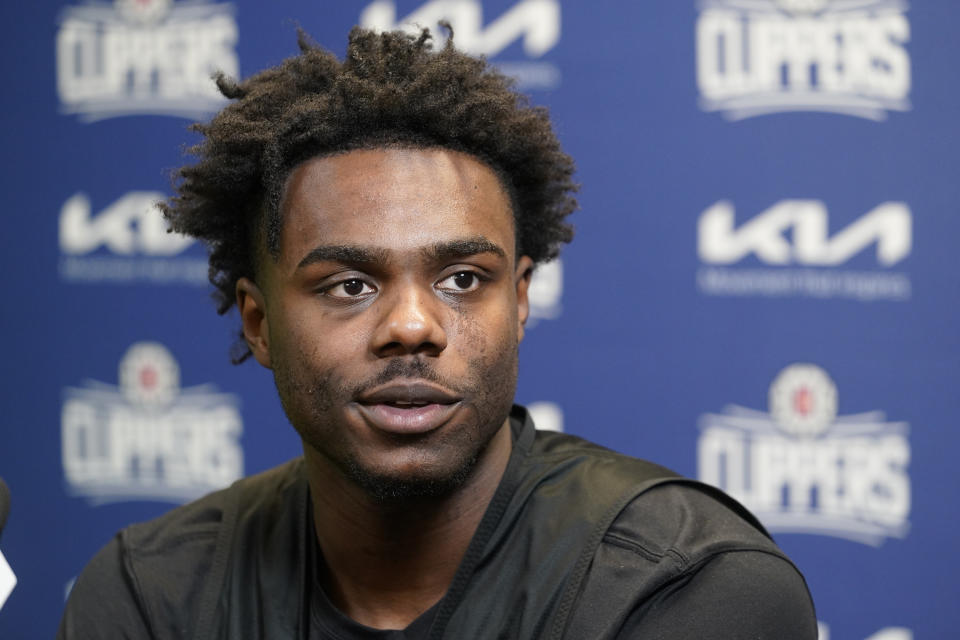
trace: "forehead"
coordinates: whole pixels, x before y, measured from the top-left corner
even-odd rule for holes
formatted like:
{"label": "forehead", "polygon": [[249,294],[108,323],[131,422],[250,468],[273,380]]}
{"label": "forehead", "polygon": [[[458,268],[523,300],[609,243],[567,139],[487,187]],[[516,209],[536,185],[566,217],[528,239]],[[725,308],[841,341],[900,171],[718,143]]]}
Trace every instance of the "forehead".
{"label": "forehead", "polygon": [[417,250],[446,240],[481,236],[499,245],[511,257],[514,251],[514,223],[509,199],[497,175],[486,165],[471,155],[440,148],[414,149],[387,148],[356,150],[341,154],[314,158],[298,166],[288,178],[281,209],[282,225],[280,248],[280,263],[298,260],[317,245],[371,246],[398,252]]}

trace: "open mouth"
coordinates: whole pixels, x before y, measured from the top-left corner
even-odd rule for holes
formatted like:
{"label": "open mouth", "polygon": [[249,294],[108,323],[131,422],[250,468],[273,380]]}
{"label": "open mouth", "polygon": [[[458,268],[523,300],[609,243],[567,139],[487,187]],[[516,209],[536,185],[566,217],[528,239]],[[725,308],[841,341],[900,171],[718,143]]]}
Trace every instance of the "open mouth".
{"label": "open mouth", "polygon": [[423,400],[403,401],[405,400],[395,400],[391,401],[388,401],[384,403],[390,406],[406,409],[428,406],[430,402]]}
{"label": "open mouth", "polygon": [[359,396],[357,406],[369,425],[378,430],[394,434],[417,434],[429,432],[443,425],[459,407],[461,399],[451,392],[431,384],[417,381],[402,381],[377,388]]}

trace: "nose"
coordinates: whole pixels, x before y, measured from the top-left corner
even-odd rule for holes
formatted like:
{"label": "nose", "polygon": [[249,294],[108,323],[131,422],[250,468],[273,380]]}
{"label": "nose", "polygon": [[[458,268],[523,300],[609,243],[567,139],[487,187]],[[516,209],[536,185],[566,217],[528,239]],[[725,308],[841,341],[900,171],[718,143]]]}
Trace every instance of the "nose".
{"label": "nose", "polygon": [[380,358],[400,355],[417,354],[436,356],[446,348],[447,338],[440,314],[442,313],[441,302],[432,291],[410,284],[398,288],[378,301],[385,307],[373,336],[372,349]]}

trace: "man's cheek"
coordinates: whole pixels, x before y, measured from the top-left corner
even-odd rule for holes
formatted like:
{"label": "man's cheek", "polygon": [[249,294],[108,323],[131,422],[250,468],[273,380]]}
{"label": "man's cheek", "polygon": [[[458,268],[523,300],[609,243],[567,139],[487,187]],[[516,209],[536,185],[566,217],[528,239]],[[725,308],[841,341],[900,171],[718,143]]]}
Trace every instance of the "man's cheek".
{"label": "man's cheek", "polygon": [[456,342],[462,346],[462,351],[474,355],[485,356],[491,350],[497,351],[503,343],[516,343],[515,333],[511,328],[509,315],[501,310],[500,314],[493,312],[480,316],[473,314],[457,314],[451,329],[457,338]]}

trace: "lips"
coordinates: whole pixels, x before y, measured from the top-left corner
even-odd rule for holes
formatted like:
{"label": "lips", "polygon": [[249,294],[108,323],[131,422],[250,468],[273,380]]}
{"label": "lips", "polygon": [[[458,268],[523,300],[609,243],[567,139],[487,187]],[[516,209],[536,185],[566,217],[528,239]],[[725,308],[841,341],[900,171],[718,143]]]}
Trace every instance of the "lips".
{"label": "lips", "polygon": [[452,392],[428,383],[417,381],[395,382],[374,389],[361,395],[357,400],[357,407],[369,425],[378,430],[395,435],[415,435],[429,432],[438,428],[447,422],[460,405],[461,398]]}

